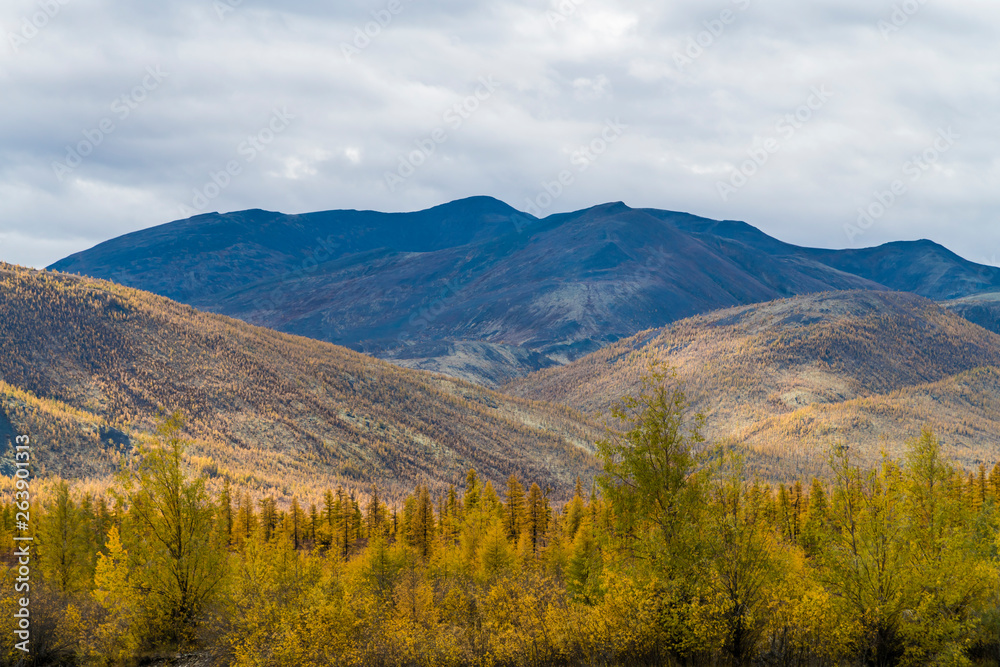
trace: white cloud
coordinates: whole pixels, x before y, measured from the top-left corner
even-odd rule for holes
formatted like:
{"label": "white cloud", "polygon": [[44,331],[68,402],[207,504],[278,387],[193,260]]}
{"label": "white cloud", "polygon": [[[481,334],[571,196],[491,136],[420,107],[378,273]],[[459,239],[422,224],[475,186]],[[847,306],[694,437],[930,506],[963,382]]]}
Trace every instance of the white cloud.
{"label": "white cloud", "polygon": [[[747,221],[784,240],[818,246],[847,246],[844,228],[944,126],[962,136],[857,243],[872,244],[894,239],[930,237],[973,259],[1000,255],[998,143],[1000,49],[994,37],[1000,6],[984,0],[927,3],[895,31],[878,27],[893,11],[892,1],[846,0],[814,2],[599,0],[402,1],[402,10],[385,22],[386,0],[311,1],[244,0],[220,19],[211,0],[188,0],[150,5],[118,0],[68,0],[30,37],[18,36],[40,7],[33,0],[12,0],[0,6],[0,91],[0,259],[39,266],[124,232],[172,220],[229,161],[238,160],[241,172],[209,204],[210,211],[258,208],[296,212],[337,208],[411,210],[474,194],[492,194],[520,208],[612,119],[619,118],[630,127],[553,205],[552,212],[614,201]],[[776,120],[800,108],[815,85],[835,92],[736,193],[723,202],[716,186],[744,162],[755,141],[774,135]],[[390,193],[384,175],[439,127],[448,135],[401,186]],[[108,117],[116,127],[61,181],[52,167]],[[275,108],[285,108],[296,118],[248,161],[239,146],[265,129]],[[150,66],[170,74],[122,119],[111,106],[142,83]],[[501,84],[456,126],[445,114],[475,94],[482,76]],[[343,51],[366,28],[372,34],[349,62]],[[693,44],[697,55],[681,68],[676,57]]]}

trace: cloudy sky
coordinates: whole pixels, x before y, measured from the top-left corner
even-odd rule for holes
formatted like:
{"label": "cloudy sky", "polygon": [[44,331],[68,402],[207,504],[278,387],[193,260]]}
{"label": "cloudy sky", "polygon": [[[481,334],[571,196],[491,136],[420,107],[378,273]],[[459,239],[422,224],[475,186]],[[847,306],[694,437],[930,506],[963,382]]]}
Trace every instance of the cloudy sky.
{"label": "cloudy sky", "polygon": [[416,210],[470,195],[489,194],[540,216],[614,201],[750,222],[782,240],[823,247],[860,247],[898,239],[932,238],[970,259],[1000,265],[1000,4],[993,0],[512,0],[284,0],[173,0],[157,3],[116,0],[3,0],[0,17],[0,260],[39,267],[119,234],[204,212],[261,208],[292,213],[332,209]]}

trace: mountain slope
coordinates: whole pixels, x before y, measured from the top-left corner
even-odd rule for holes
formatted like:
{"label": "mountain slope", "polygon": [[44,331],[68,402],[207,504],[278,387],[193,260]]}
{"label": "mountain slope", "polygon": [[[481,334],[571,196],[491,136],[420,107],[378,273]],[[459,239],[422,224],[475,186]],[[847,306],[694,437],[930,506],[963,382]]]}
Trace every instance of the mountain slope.
{"label": "mountain slope", "polygon": [[[786,428],[800,409],[817,416],[816,432],[873,447],[872,438],[882,437],[895,446],[912,436],[934,412],[896,409],[910,417],[880,422],[877,428],[867,426],[857,413],[874,396],[893,405],[899,392],[942,381],[978,368],[1000,366],[1000,337],[951,313],[928,300],[908,293],[854,291],[808,295],[767,303],[720,310],[623,339],[567,366],[539,371],[504,387],[516,395],[561,402],[594,415],[603,414],[620,396],[637,391],[641,376],[652,360],[674,366],[696,410],[707,414],[710,436],[745,443],[759,452],[799,452],[816,462],[818,442],[802,440],[799,430]],[[996,452],[1000,442],[1000,431],[981,430],[968,444]],[[835,410],[843,422],[836,428],[819,426],[831,413]],[[958,418],[959,409],[938,421]]]}
{"label": "mountain slope", "polygon": [[[246,486],[277,489],[279,493],[326,487],[339,481],[358,489],[375,480],[389,490],[408,488],[418,478],[434,483],[458,482],[471,465],[498,484],[511,473],[560,489],[570,488],[575,475],[591,476],[596,468],[589,450],[598,431],[567,409],[509,397],[457,380],[408,370],[332,345],[259,328],[218,315],[207,315],[166,299],[109,283],[0,265],[0,378],[13,393],[2,401],[4,418],[18,428],[30,427],[29,412],[49,425],[49,439],[35,449],[44,469],[74,475],[106,473],[109,453],[100,451],[112,431],[139,438],[150,431],[161,408],[184,410],[190,419],[188,431],[198,441],[192,454],[203,466]],[[97,437],[73,435],[85,450],[76,454],[96,463],[75,469],[64,460],[40,403],[59,413],[73,413],[61,430],[74,431],[72,424],[87,426]],[[111,449],[128,448],[128,443],[111,443]]]}
{"label": "mountain slope", "polygon": [[50,268],[111,280],[274,329],[339,344],[415,368],[428,368],[494,386],[532,371],[572,361],[618,339],[689,316],[721,308],[831,290],[903,290],[940,300],[1000,289],[1000,269],[972,264],[930,242],[896,243],[871,249],[836,251],[802,248],[775,240],[743,222],[709,220],[682,213],[631,208],[619,202],[537,220],[489,197],[476,197],[409,214],[339,211],[290,216],[260,211],[205,215],[129,234],[59,261]]}
{"label": "mountain slope", "polygon": [[988,292],[941,302],[942,306],[970,321],[975,323],[995,333],[1000,333],[1000,292]]}
{"label": "mountain slope", "polygon": [[928,426],[934,430],[948,455],[971,470],[981,463],[991,467],[1000,456],[1000,368],[991,366],[973,369],[932,383],[916,385],[885,394],[861,397],[838,403],[818,403],[764,419],[735,434],[732,439],[747,445],[761,474],[773,479],[789,479],[805,476],[824,476],[830,473],[824,455],[832,442],[849,443],[855,456],[871,463],[876,463],[883,449],[891,453],[899,453],[901,442],[918,435],[921,427]]}

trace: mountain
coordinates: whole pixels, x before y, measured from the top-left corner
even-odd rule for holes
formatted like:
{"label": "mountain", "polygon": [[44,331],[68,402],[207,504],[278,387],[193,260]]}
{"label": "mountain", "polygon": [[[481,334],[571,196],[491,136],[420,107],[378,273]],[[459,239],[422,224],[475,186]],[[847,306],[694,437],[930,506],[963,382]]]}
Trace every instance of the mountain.
{"label": "mountain", "polygon": [[706,414],[709,437],[747,446],[758,466],[770,474],[816,474],[822,470],[826,448],[835,441],[844,441],[872,460],[883,445],[894,450],[927,423],[933,426],[949,445],[948,450],[967,464],[995,459],[1000,451],[1000,371],[1000,337],[917,295],[893,292],[851,291],[807,295],[765,303],[719,310],[629,337],[565,366],[540,371],[508,384],[504,390],[519,396],[564,403],[594,416],[604,414],[619,397],[638,391],[641,377],[653,360],[674,368],[695,410]]}
{"label": "mountain", "polygon": [[1000,292],[987,292],[941,302],[941,305],[970,321],[975,323],[995,333],[1000,333]]}
{"label": "mountain", "polygon": [[352,489],[364,489],[374,480],[389,493],[408,491],[418,479],[437,485],[462,481],[469,466],[499,485],[511,474],[551,487],[556,495],[571,489],[576,476],[592,477],[597,468],[590,448],[599,431],[587,420],[567,408],[503,395],[456,379],[406,369],[330,344],[256,327],[220,315],[206,314],[164,298],[104,281],[0,265],[0,468],[10,467],[12,434],[28,432],[34,437],[37,471],[78,478],[107,476],[121,455],[149,438],[161,410],[182,409],[188,417],[188,432],[195,442],[187,463],[217,480],[226,476],[239,486],[273,491],[281,496],[304,495],[341,483]]}
{"label": "mountain", "polygon": [[832,290],[898,290],[941,300],[1000,290],[1000,269],[973,264],[929,241],[905,242],[858,250],[821,250],[785,244],[742,222],[710,220],[683,213],[629,207],[619,202],[538,219],[489,197],[474,197],[414,213],[339,211],[294,215],[258,211],[203,215],[128,234],[58,261],[50,269],[107,279],[259,325],[341,345],[410,367],[434,370],[494,387],[533,371],[570,362],[622,338],[696,314],[727,307]]}

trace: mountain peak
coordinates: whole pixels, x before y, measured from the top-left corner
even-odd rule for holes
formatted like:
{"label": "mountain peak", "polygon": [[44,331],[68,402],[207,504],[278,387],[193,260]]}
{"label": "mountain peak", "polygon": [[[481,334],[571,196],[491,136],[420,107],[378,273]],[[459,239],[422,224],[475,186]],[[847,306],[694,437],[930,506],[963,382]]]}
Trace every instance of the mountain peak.
{"label": "mountain peak", "polygon": [[477,195],[459,199],[423,210],[417,213],[433,213],[438,214],[442,213],[459,214],[495,214],[506,215],[523,214],[501,200],[485,195]]}
{"label": "mountain peak", "polygon": [[616,201],[614,202],[609,202],[592,207],[588,210],[592,212],[601,213],[610,215],[633,210],[622,201]]}

